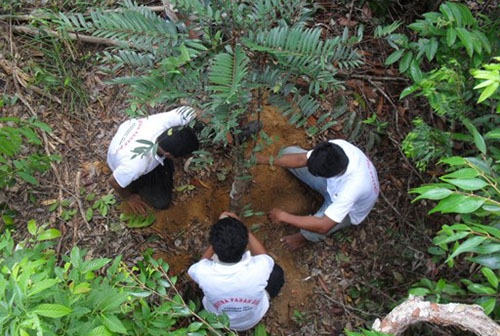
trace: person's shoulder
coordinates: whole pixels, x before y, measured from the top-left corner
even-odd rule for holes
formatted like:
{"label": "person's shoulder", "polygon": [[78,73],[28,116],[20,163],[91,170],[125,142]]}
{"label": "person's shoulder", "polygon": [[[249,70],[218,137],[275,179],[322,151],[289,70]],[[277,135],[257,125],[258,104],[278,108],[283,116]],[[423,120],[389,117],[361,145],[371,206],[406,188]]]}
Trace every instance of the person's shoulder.
{"label": "person's shoulder", "polygon": [[269,266],[272,268],[274,265],[274,260],[270,255],[266,254],[260,254],[251,257],[252,264],[263,265]]}
{"label": "person's shoulder", "polygon": [[212,262],[212,260],[208,259],[202,259],[197,262],[191,265],[188,270],[188,274],[195,273],[197,273],[205,271],[210,270]]}

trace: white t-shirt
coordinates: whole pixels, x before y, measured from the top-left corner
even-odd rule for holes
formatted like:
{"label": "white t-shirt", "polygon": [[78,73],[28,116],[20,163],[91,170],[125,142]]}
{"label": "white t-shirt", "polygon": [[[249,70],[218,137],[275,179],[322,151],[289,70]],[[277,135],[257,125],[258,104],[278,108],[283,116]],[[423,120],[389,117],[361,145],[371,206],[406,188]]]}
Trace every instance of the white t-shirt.
{"label": "white t-shirt", "polygon": [[218,315],[227,314],[230,321],[230,327],[238,331],[248,330],[257,324],[262,318],[269,308],[269,300],[265,288],[274,265],[274,260],[268,255],[264,254],[252,256],[248,250],[238,263],[231,264],[221,263],[215,256],[214,260],[208,259],[203,259],[190,267],[188,271],[189,276],[197,283],[205,295],[202,301],[205,309]]}
{"label": "white t-shirt", "polygon": [[183,106],[170,111],[157,114],[143,118],[127,120],[120,125],[110,144],[107,155],[107,161],[108,165],[113,172],[113,175],[118,184],[123,188],[127,187],[131,182],[148,173],[158,166],[158,164],[163,164],[163,158],[151,152],[144,156],[139,155],[132,159],[133,154],[132,150],[137,147],[144,146],[144,144],[138,143],[137,140],[147,140],[151,142],[155,142],[158,136],[168,129],[177,126],[185,125],[194,118],[195,114],[193,109],[187,106]]}
{"label": "white t-shirt", "polygon": [[[352,224],[356,225],[361,223],[366,217],[374,206],[379,194],[379,184],[376,170],[372,163],[364,153],[357,147],[344,140],[330,140],[328,141],[339,146],[343,149],[349,160],[347,168],[344,174],[327,179],[327,191],[331,198],[332,204],[325,210],[325,215],[339,224],[348,214]],[[309,157],[312,151],[308,151],[308,157]]]}

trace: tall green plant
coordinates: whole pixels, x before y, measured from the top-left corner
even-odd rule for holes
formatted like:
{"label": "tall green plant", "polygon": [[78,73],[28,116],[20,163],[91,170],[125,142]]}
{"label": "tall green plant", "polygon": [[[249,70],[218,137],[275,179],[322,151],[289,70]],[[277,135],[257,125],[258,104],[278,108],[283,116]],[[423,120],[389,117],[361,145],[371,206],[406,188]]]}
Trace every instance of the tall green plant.
{"label": "tall green plant", "polygon": [[500,306],[496,299],[499,293],[498,282],[500,275],[500,198],[499,179],[500,167],[498,163],[500,159],[500,153],[496,151],[487,156],[475,157],[464,157],[456,156],[442,159],[441,162],[449,166],[449,172],[440,177],[441,183],[435,183],[416,188],[411,191],[420,195],[414,200],[427,199],[439,202],[429,213],[452,213],[459,214],[457,222],[452,225],[444,225],[432,242],[437,246],[428,250],[433,254],[439,257],[446,257],[445,261],[450,267],[467,262],[481,265],[481,272],[461,280],[460,285],[447,283],[443,278],[438,283],[426,282],[420,282],[425,286],[419,286],[411,293],[422,295],[432,295],[438,300],[462,300],[467,296],[472,296],[476,302],[482,306],[487,314],[494,312],[496,318],[500,317]]}
{"label": "tall green plant", "polygon": [[[203,111],[205,119],[209,121],[204,133],[210,141],[222,143],[230,148],[235,164],[234,168],[236,179],[233,185],[232,200],[236,200],[244,194],[245,185],[250,180],[247,171],[252,162],[244,159],[244,146],[238,136],[246,122],[253,119],[259,120],[264,97],[280,108],[293,124],[303,127],[309,115],[321,113],[319,98],[324,89],[341,87],[342,83],[334,77],[339,69],[357,67],[361,61],[353,46],[362,38],[362,30],[356,37],[349,37],[347,29],[342,36],[331,39],[322,39],[322,29],[308,27],[316,7],[303,0],[284,1],[280,0],[239,1],[219,0],[207,3],[200,0],[174,0],[173,4],[181,17],[189,18],[188,30],[197,35],[199,39],[189,39],[183,22],[165,21],[149,10],[130,1],[124,1],[124,8],[115,12],[95,12],[88,16],[81,14],[70,16],[60,15],[60,22],[65,29],[81,31],[116,40],[119,47],[106,54],[107,59],[118,66],[131,66],[140,71],[140,75],[113,79],[114,83],[130,85],[132,99],[129,113],[136,114],[148,106],[160,104],[177,104],[181,98]],[[326,115],[310,134],[322,131],[333,123]]]}
{"label": "tall green plant", "polygon": [[36,225],[35,221],[30,221],[27,228],[32,236],[27,240],[16,244],[7,230],[0,238],[0,331],[1,335],[69,335],[209,335],[234,334],[227,328],[228,320],[224,315],[220,317],[204,312],[197,313],[195,303],[185,303],[175,287],[177,278],[167,275],[168,264],[161,260],[155,260],[147,253],[144,261],[131,268],[121,261],[121,255],[112,260],[107,258],[89,259],[84,250],[74,247],[69,256],[64,256],[60,267],[51,241],[61,235],[58,230]]}
{"label": "tall green plant", "polygon": [[[497,36],[500,20],[483,16],[477,19],[465,5],[453,2],[445,2],[439,6],[439,12],[425,13],[421,19],[407,26],[415,32],[416,39],[400,33],[392,33],[400,24],[393,24],[384,28],[378,28],[376,32],[377,36],[387,35],[386,39],[391,47],[396,50],[386,58],[386,65],[398,63],[400,72],[411,78],[412,84],[402,91],[400,98],[404,98],[412,94],[424,97],[436,115],[447,123],[450,141],[441,142],[442,148],[433,154],[426,151],[426,147],[435,148],[435,137],[429,137],[427,141],[420,134],[425,124],[419,121],[416,129],[409,134],[403,144],[405,152],[416,161],[418,167],[424,170],[429,162],[435,162],[443,152],[451,153],[455,140],[473,142],[479,132],[486,133],[498,126],[500,117],[490,114],[493,112],[486,104],[476,105],[478,99],[483,100],[498,87],[494,79],[490,78],[495,76],[494,64],[487,64],[498,52],[500,44]],[[474,81],[473,74],[484,77],[488,82],[483,83],[485,93],[477,99],[478,94],[474,89]],[[444,132],[440,130],[431,130],[430,133],[437,135]],[[464,134],[463,125],[472,136]],[[488,67],[483,70],[475,70],[483,66]]]}

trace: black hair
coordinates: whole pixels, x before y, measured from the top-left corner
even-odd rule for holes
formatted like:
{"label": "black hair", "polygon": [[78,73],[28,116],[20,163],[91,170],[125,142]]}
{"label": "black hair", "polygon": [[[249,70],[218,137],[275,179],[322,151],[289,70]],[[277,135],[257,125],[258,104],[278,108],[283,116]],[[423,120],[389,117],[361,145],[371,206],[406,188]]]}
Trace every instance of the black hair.
{"label": "black hair", "polygon": [[209,234],[209,242],[212,246],[220,261],[230,263],[234,263],[240,261],[245,251],[248,244],[248,229],[241,221],[232,217],[227,217],[217,221],[212,227]]}
{"label": "black hair", "polygon": [[307,167],[312,175],[327,178],[336,176],[343,172],[348,167],[349,160],[343,149],[339,146],[330,142],[321,142],[314,147],[312,152],[307,161]]}
{"label": "black hair", "polygon": [[157,139],[158,144],[164,151],[169,153],[175,157],[183,156],[191,153],[199,148],[199,144],[198,139],[195,132],[192,128],[185,126],[178,126],[169,129],[163,132]]}

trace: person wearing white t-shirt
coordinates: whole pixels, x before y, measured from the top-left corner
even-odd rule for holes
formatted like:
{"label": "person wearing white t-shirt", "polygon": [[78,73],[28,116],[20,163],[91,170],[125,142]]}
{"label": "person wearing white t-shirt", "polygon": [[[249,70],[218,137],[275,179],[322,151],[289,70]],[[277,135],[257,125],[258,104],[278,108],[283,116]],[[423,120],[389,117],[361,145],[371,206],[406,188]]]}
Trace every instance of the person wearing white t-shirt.
{"label": "person wearing white t-shirt", "polygon": [[[300,228],[300,232],[284,237],[280,240],[292,250],[303,247],[308,241],[317,242],[323,240],[326,236],[351,225],[359,225],[366,217],[374,206],[379,194],[379,184],[376,170],[369,158],[357,147],[344,140],[338,139],[320,143],[309,151],[296,146],[288,147],[282,151],[283,155],[274,160],[273,165],[288,168],[290,172],[311,188],[323,196],[324,202],[318,211],[312,216],[300,216],[291,214],[276,208],[272,209],[269,214],[270,220],[275,224],[282,222]],[[269,158],[258,156],[256,161],[260,164],[269,164]]]}
{"label": "person wearing white t-shirt", "polygon": [[200,261],[192,265],[188,271],[189,276],[197,283],[204,293],[202,302],[205,309],[218,315],[227,314],[230,324],[230,328],[239,331],[247,330],[253,327],[263,318],[269,307],[269,297],[276,297],[284,283],[284,274],[282,269],[267,253],[264,247],[234,213],[223,212],[216,223],[212,226],[209,236],[210,245],[203,255]]}
{"label": "person wearing white t-shirt", "polygon": [[[107,156],[107,162],[112,172],[109,182],[114,189],[130,207],[133,212],[146,215],[149,208],[165,209],[169,206],[172,194],[174,165],[172,159],[189,154],[198,149],[198,140],[194,130],[186,125],[195,117],[195,112],[191,107],[183,106],[170,111],[142,118],[127,120],[120,125],[109,146]],[[145,140],[149,142],[158,144],[156,152],[149,151],[145,155],[134,153],[134,148],[146,146],[140,140]]]}

